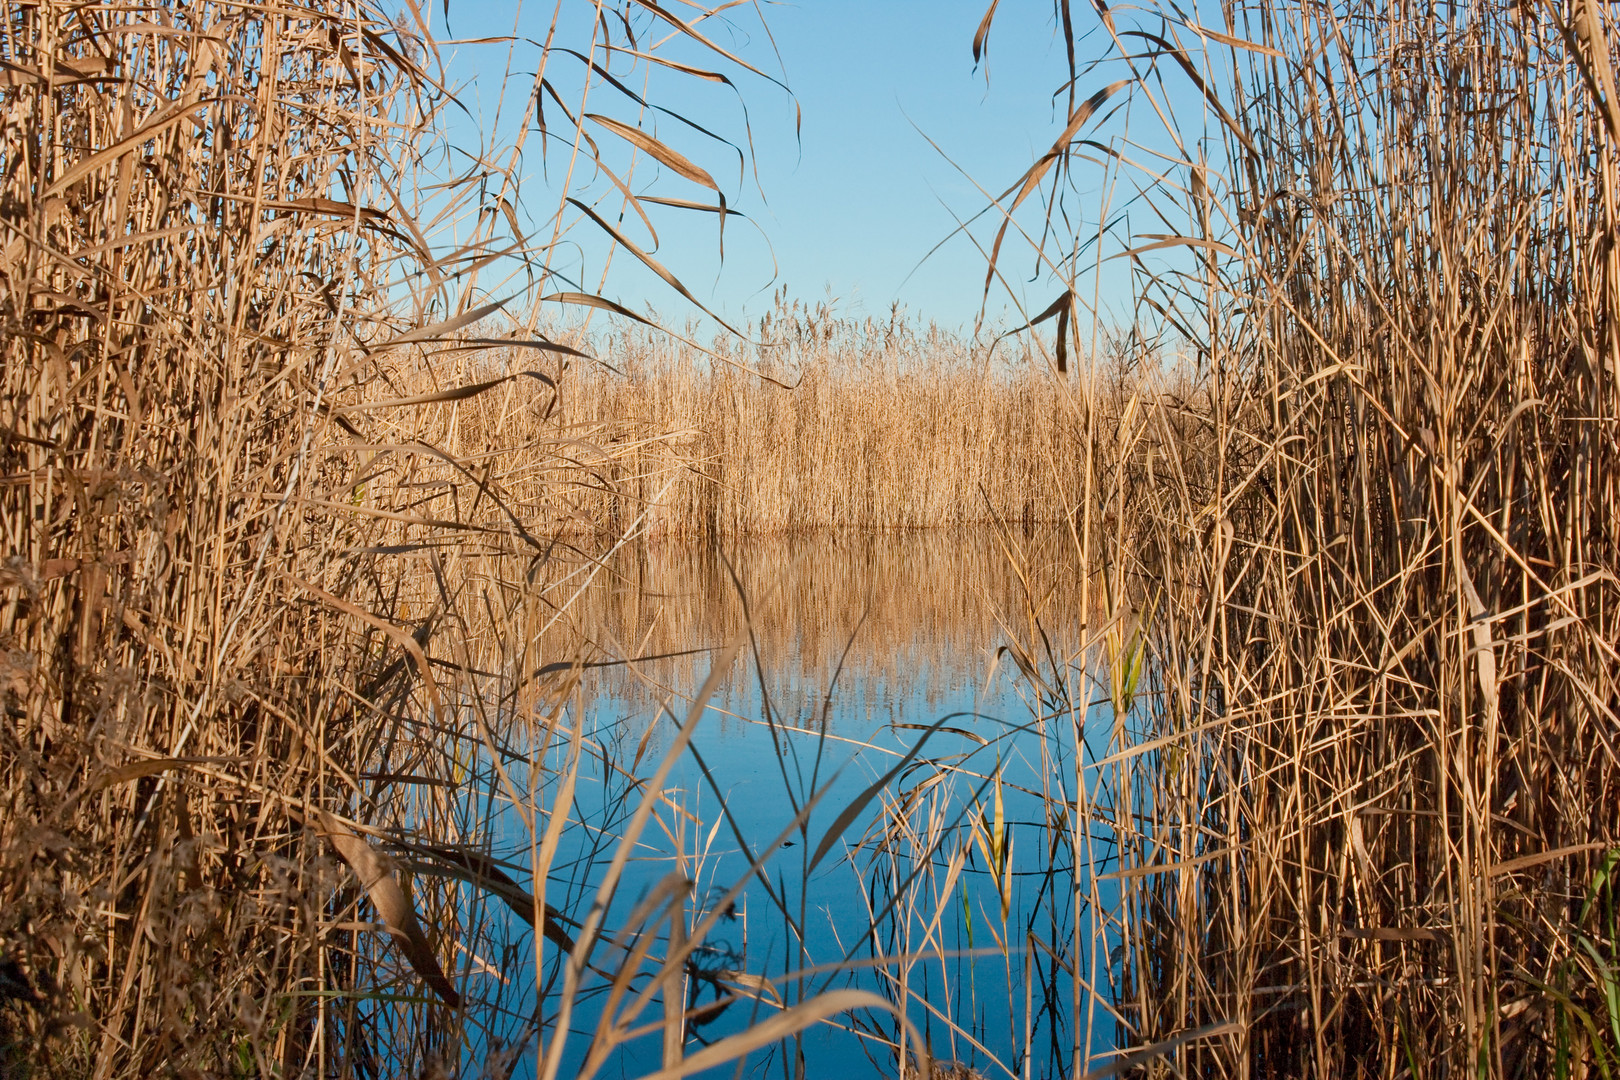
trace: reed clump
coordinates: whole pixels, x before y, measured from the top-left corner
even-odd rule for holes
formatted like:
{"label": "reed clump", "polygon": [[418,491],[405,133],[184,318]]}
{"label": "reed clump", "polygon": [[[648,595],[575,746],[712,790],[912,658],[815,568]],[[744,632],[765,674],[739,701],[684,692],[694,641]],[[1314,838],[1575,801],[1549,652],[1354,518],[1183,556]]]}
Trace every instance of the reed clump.
{"label": "reed clump", "polygon": [[[365,981],[357,935],[334,930],[367,903],[350,873],[377,857],[352,829],[378,805],[361,780],[381,732],[378,700],[406,709],[418,694],[377,662],[395,630],[372,560],[352,554],[382,537],[362,500],[345,495],[362,435],[332,408],[362,395],[387,364],[352,347],[353,339],[385,340],[422,317],[381,282],[432,258],[404,234],[409,208],[396,200],[414,163],[407,136],[429,131],[420,103],[433,82],[424,38],[365,5],[314,5],[282,12],[229,2],[147,10],[42,3],[4,9],[4,210],[0,212],[0,543],[0,641],[5,719],[0,734],[0,1070],[8,1075],[273,1074],[332,1054],[350,1036],[341,998]],[[445,980],[419,927],[416,959],[439,985]]]}
{"label": "reed clump", "polygon": [[[1105,137],[1079,129],[1114,94],[1143,97],[1187,73],[1185,121],[1128,137],[1182,163],[1145,186],[1168,231],[1120,243],[1175,252],[1135,278],[1134,291],[1200,361],[1196,409],[1167,411],[1152,398],[1101,442],[1081,531],[1116,619],[1095,631],[1109,658],[1100,680],[1120,717],[1090,812],[1113,827],[1121,904],[1090,940],[1115,988],[1121,1045],[1144,1048],[1143,1067],[1181,1075],[1606,1076],[1618,1059],[1612,879],[1620,831],[1620,671],[1615,500],[1620,479],[1615,171],[1620,164],[1613,12],[1596,4],[1404,6],[1264,2],[1228,5],[1223,26],[1198,27],[1179,8],[1104,17],[1120,50],[1103,60],[1122,80],[1074,107],[1075,125],[1028,178]],[[1131,625],[1142,626],[1150,660],[1132,699]],[[1137,176],[1122,154],[1108,168]],[[1191,423],[1194,439],[1163,437]]]}

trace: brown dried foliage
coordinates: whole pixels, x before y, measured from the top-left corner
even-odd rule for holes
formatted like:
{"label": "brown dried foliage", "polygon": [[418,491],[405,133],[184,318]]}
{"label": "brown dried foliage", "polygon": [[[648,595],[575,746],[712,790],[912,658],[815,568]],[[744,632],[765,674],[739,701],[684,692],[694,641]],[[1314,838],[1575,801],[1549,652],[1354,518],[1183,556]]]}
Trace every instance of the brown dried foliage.
{"label": "brown dried foliage", "polygon": [[[556,239],[591,215],[560,199],[533,243],[518,235],[518,175],[497,166],[443,183],[440,111],[450,104],[423,13],[407,3],[394,20],[372,4],[108,6],[49,3],[0,5],[0,353],[0,696],[0,1069],[101,1076],[343,1073],[458,1056],[466,940],[476,946],[483,901],[524,907],[536,925],[549,910],[533,897],[486,857],[487,838],[453,795],[457,783],[496,784],[466,765],[514,753],[490,734],[496,718],[526,717],[529,765],[551,745],[570,675],[542,670],[538,628],[567,603],[547,592],[585,553],[551,543],[553,515],[516,503],[490,446],[459,453],[455,406],[501,387],[542,411],[554,402],[544,370],[491,384],[461,379],[461,360],[486,346],[466,335],[499,306],[478,282],[505,252],[545,280]],[[502,344],[557,361],[572,354],[535,333],[537,307]],[[546,455],[546,477],[558,489],[588,474],[570,458]],[[600,150],[554,113],[543,138]],[[585,21],[594,51],[622,48],[608,22]],[[585,66],[569,118],[605,80]],[[543,64],[537,91],[562,101]],[[471,219],[446,254],[439,235]],[[646,136],[628,144],[665,161]],[[570,940],[547,918],[547,940]],[[567,194],[596,198],[582,179]]]}
{"label": "brown dried foliage", "polygon": [[[1620,552],[1615,529],[1620,480],[1620,265],[1612,14],[1595,3],[1403,5],[1261,2],[1224,5],[1224,26],[1202,27],[1170,4],[1128,14],[1100,7],[1105,65],[1131,78],[1128,138],[1104,127],[1061,139],[1047,205],[1074,198],[1066,172],[1089,154],[1114,176],[1139,180],[1159,233],[1123,235],[1143,316],[1200,363],[1196,409],[1165,408],[1156,398],[1095,445],[1100,462],[1077,540],[1105,573],[1110,609],[1154,612],[1140,714],[1119,724],[1093,812],[1115,830],[1125,905],[1090,944],[1108,956],[1124,1044],[1160,1049],[1139,1062],[1166,1075],[1588,1076],[1612,1069],[1618,1049],[1611,851],[1620,845]],[[1190,420],[1192,438],[1163,438]]]}
{"label": "brown dried foliage", "polygon": [[[147,1074],[165,1064],[216,1069],[240,1052],[253,1067],[304,1058],[322,1035],[308,1017],[284,1015],[279,990],[326,981],[324,898],[340,885],[337,864],[304,831],[308,806],[351,807],[356,757],[347,744],[375,726],[368,716],[325,690],[367,668],[374,644],[305,584],[355,594],[354,569],[330,565],[349,540],[311,502],[346,471],[342,459],[309,451],[328,438],[319,417],[343,339],[389,332],[369,271],[411,257],[387,212],[330,196],[367,197],[399,145],[389,114],[427,78],[406,55],[420,49],[384,22],[319,10],[271,14],[231,4],[142,15],[134,10],[49,4],[6,7],[4,236],[0,262],[5,560],[0,629],[7,669],[0,846],[0,946],[44,1002],[39,1013],[6,1003],[7,1052],[109,1075]],[[68,1033],[42,1042],[66,1018]]]}

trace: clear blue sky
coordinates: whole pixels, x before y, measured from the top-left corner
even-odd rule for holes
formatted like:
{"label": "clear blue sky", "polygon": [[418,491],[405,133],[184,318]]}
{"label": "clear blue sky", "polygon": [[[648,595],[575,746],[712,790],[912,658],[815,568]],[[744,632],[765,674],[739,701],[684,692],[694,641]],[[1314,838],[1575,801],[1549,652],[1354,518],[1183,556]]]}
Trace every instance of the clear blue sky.
{"label": "clear blue sky", "polygon": [[[727,229],[725,267],[716,258],[714,216],[667,210],[658,213],[659,253],[702,301],[730,320],[756,318],[770,306],[774,254],[778,285],[809,301],[835,296],[843,313],[883,315],[893,300],[948,327],[970,326],[979,309],[986,264],[973,243],[960,236],[918,266],[963,217],[983,209],[986,200],[972,182],[1000,193],[1048,148],[1062,127],[1066,103],[1051,96],[1068,75],[1063,46],[1049,0],[1002,0],[984,63],[975,70],[970,48],[987,0],[801,0],[763,6],[775,47],[748,6],[732,9],[732,28],[703,23],[719,42],[791,87],[792,96],[763,79],[736,72],[751,126],[758,171],[739,186],[735,162],[666,118],[656,118],[659,135],[711,168],[729,200],[765,233],[734,221]],[[520,11],[515,4],[451,4],[449,30],[459,39],[501,34],[541,37],[553,5],[531,1]],[[446,51],[451,75],[471,110],[487,123],[500,93],[506,46],[472,45]],[[744,131],[735,96],[682,78],[658,100],[737,137]],[[667,286],[620,254],[604,291],[638,309],[649,303],[668,316],[681,316],[685,306]],[[1104,51],[1091,5],[1074,4],[1080,55]],[[532,163],[528,210],[546,212],[557,201]],[[1008,270],[1025,283],[1035,276],[1031,255],[1009,244]],[[1036,311],[1051,299],[1055,287],[1047,277],[1029,283],[1027,301]],[[538,49],[520,42],[512,60],[515,70],[532,73]],[[527,76],[519,76],[508,88],[507,112],[527,94]],[[990,318],[1006,315],[1006,292],[992,291]],[[678,183],[661,192],[702,199],[702,189]],[[556,67],[559,86],[578,83],[578,67]],[[1092,215],[1083,174],[1076,206]],[[1100,74],[1081,82],[1082,97],[1104,81]],[[802,141],[795,141],[795,106],[802,111]],[[670,54],[715,66],[695,52]]]}

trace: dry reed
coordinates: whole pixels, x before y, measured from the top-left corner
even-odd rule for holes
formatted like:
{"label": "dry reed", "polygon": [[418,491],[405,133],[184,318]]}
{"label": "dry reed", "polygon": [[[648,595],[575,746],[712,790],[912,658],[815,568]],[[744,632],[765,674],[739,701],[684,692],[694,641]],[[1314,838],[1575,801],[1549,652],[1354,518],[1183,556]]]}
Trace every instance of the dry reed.
{"label": "dry reed", "polygon": [[[638,1026],[658,1032],[669,1070],[741,1057],[852,1007],[904,1013],[919,995],[901,964],[883,972],[884,998],[852,990],[774,999],[772,1018],[687,1058],[686,979],[723,906],[698,904],[688,859],[614,932],[604,928],[632,848],[664,810],[665,782],[715,684],[706,685],[664,758],[622,796],[577,922],[546,902],[559,834],[580,821],[577,669],[546,635],[604,569],[598,536],[643,530],[722,536],[793,526],[904,526],[984,519],[1062,522],[1081,565],[1078,638],[1041,628],[1039,595],[1003,626],[1051,724],[1068,721],[1081,748],[1096,676],[1114,716],[1106,759],[1054,760],[1043,775],[1039,911],[1076,1071],[1105,1043],[1133,1049],[1117,1068],[1197,1075],[1591,1075],[1620,1062],[1614,848],[1620,843],[1616,380],[1620,313],[1613,18],[1593,2],[1413,9],[1255,0],[1211,32],[1172,8],[1100,13],[1122,79],[1083,101],[1072,58],[1064,134],[1000,205],[1061,210],[1095,119],[1186,75],[1213,124],[1206,149],[1172,122],[1145,181],[1128,130],[1103,159],[1173,232],[1128,237],[1139,298],[1164,324],[1084,356],[1078,387],[995,365],[934,334],[787,310],[757,335],[788,355],[723,343],[708,361],[633,329],[606,349],[621,375],[589,370],[520,314],[499,354],[469,334],[496,309],[476,283],[502,249],[546,258],[569,227],[596,227],[638,252],[586,202],[565,202],[532,244],[494,230],[517,219],[517,175],[496,173],[414,202],[439,97],[429,36],[367,7],[205,5],[155,16],[54,2],[6,7],[0,319],[4,319],[0,808],[0,1067],[114,1077],[171,1072],[357,1075],[535,1044],[548,1080],[568,1061],[598,1071]],[[895,927],[943,909],[971,844],[1001,874],[1001,821],[977,835],[922,762],[885,801],[890,891],[906,898]],[[719,195],[710,174],[645,132],[585,109],[591,92],[622,92],[586,70],[578,100],[540,129],[545,151],[615,144]],[[524,809],[525,857],[496,861],[487,829],[498,799]],[[561,980],[556,993],[479,977],[512,947]],[[1073,261],[1055,260],[1060,341],[1084,313]],[[473,241],[437,254],[418,222],[475,217]],[[814,782],[790,791],[808,874]],[[605,19],[586,28],[605,62],[633,47]],[[612,310],[559,279],[543,283],[558,303]],[[1169,389],[1161,357],[1182,350],[1197,366]],[[740,999],[767,1002],[760,980],[727,972]],[[686,22],[661,25],[745,69]],[[785,925],[805,922],[804,897],[775,897]],[[726,360],[800,385],[778,394]],[[522,920],[514,939],[488,911],[498,901]],[[897,1021],[889,1037],[902,1062],[917,1038]],[[1155,274],[1143,246],[1187,255]],[[534,101],[562,102],[543,62]],[[785,838],[753,847],[752,878]],[[873,393],[904,404],[873,422]]]}
{"label": "dry reed", "polygon": [[[646,535],[726,539],[767,533],[935,527],[998,521],[1026,526],[1062,520],[1065,505],[1078,499],[1079,465],[1072,451],[1077,439],[1064,393],[1020,340],[990,348],[909,318],[897,307],[886,320],[842,318],[824,304],[805,308],[782,293],[745,339],[724,335],[708,346],[625,320],[593,341],[605,365],[573,363],[554,369],[560,406],[515,414],[497,398],[461,406],[458,423],[468,446],[497,426],[545,454],[566,438],[581,439],[612,454],[612,462],[581,458],[600,494],[572,487],[562,527],[619,532],[635,520]],[[539,494],[534,501],[561,510],[544,466],[529,470]],[[518,458],[508,458],[508,476],[523,473]],[[567,339],[583,346],[588,339],[576,333]]]}
{"label": "dry reed", "polygon": [[[544,899],[557,832],[573,822],[580,730],[568,711],[573,672],[541,643],[592,567],[593,550],[558,539],[560,492],[615,458],[612,446],[523,447],[507,475],[497,445],[467,443],[457,407],[487,395],[540,413],[556,403],[544,360],[569,351],[537,334],[537,307],[500,344],[535,359],[507,380],[465,380],[488,344],[471,335],[500,305],[485,291],[503,256],[532,256],[547,298],[580,307],[607,304],[553,279],[546,258],[569,229],[595,226],[629,246],[590,206],[611,169],[628,179],[637,160],[654,160],[683,182],[715,187],[692,161],[623,120],[627,89],[589,64],[559,72],[576,54],[546,46],[526,109],[574,96],[540,131],[545,155],[579,149],[592,161],[525,240],[515,165],[442,181],[440,110],[452,108],[424,12],[354,3],[289,6],[218,3],[138,9],[51,2],[0,6],[3,208],[0,212],[0,522],[5,548],[0,587],[0,1072],[47,1075],[375,1075],[384,1068],[455,1068],[472,1047],[494,1054],[492,1017],[533,1016],[549,1072],[558,1069],[570,1023],[480,984],[495,903],[534,927],[522,948],[582,973],[604,934],[598,921],[569,924]],[[704,76],[635,46],[585,4],[553,25],[618,66],[622,50],[672,79]],[[521,800],[534,841],[521,865],[491,859],[488,799]],[[845,995],[775,1020],[767,1042],[844,1008],[883,1002]],[[748,68],[685,22],[658,17],[725,67]],[[683,969],[684,953],[652,958],[659,980]],[[588,1049],[594,1061],[625,1037],[610,1027]],[[612,961],[623,979],[640,978],[640,954]],[[508,159],[521,162],[531,110]]]}
{"label": "dry reed", "polygon": [[[1108,176],[1139,186],[1156,220],[1154,236],[1119,233],[1117,247],[1135,251],[1134,292],[1162,329],[1145,335],[1199,357],[1197,406],[1171,409],[1150,388],[1131,415],[1085,423],[1095,461],[1076,535],[1114,618],[1091,632],[1104,649],[1103,689],[1120,715],[1108,762],[1075,778],[1076,793],[1118,844],[1097,849],[1123,890],[1121,905],[1089,927],[1075,922],[1074,979],[1107,981],[1131,1064],[1153,1075],[1608,1076],[1620,1058],[1613,878],[1620,828],[1617,494],[1617,135],[1613,12],[1595,3],[1420,6],[1262,2],[1225,5],[1223,25],[1200,27],[1172,5],[1102,14],[1106,69],[1122,77],[1090,99],[1071,88],[1069,129],[1014,190],[1057,208],[1073,196],[1065,168],[1100,147]],[[1136,683],[1131,624],[1145,625],[1150,662]],[[1113,107],[1117,134],[1085,125]],[[1151,264],[1152,248],[1181,260]]]}

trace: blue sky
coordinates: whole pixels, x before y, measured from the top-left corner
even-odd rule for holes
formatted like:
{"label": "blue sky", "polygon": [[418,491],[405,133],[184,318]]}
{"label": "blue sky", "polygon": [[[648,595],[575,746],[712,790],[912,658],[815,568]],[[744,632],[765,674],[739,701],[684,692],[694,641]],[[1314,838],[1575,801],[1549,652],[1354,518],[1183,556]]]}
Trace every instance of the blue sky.
{"label": "blue sky", "polygon": [[[662,257],[704,303],[732,321],[757,317],[769,308],[773,285],[811,302],[833,296],[844,314],[884,315],[896,299],[918,315],[951,327],[972,326],[982,295],[985,263],[973,243],[959,236],[919,266],[930,250],[986,202],[973,181],[999,192],[1016,179],[1061,130],[1064,102],[1051,99],[1068,70],[1049,0],[1002,0],[986,62],[975,70],[970,48],[987,0],[801,0],[764,6],[770,40],[749,8],[732,9],[733,27],[709,30],[718,41],[791,87],[792,96],[757,76],[737,78],[752,132],[758,175],[738,184],[735,155],[717,154],[682,137],[680,126],[662,119],[655,130],[709,167],[728,197],[760,230],[733,221],[727,230],[724,267],[716,259],[714,216],[666,210],[657,217]],[[470,110],[487,124],[500,94],[506,46],[472,45],[447,50],[448,68]],[[543,34],[553,5],[531,3],[522,9],[506,4],[451,5],[450,32],[458,38]],[[683,79],[658,99],[737,138],[744,130],[735,96]],[[667,286],[620,254],[604,291],[639,309],[648,304],[677,317],[685,306]],[[557,200],[533,167],[525,201],[533,211],[548,211]],[[1099,33],[1090,5],[1075,4],[1078,35]],[[512,61],[515,70],[532,72],[537,48],[519,43]],[[1030,283],[1028,301],[1038,309],[1051,300],[1051,280]],[[1007,264],[1026,282],[1035,269],[1026,248]],[[507,110],[527,93],[526,76],[508,86]],[[1006,313],[1006,292],[992,293],[991,319]],[[1081,55],[1102,50],[1095,38],[1080,42]],[[802,141],[795,141],[795,104],[802,112]],[[674,194],[703,198],[695,186]]]}

